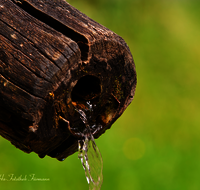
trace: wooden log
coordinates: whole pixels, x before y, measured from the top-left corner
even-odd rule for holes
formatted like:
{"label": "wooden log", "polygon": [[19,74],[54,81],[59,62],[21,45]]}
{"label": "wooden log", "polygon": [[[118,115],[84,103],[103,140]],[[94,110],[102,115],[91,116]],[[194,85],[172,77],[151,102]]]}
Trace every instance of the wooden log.
{"label": "wooden log", "polygon": [[87,100],[95,106],[90,116],[90,120],[97,125],[92,131],[95,138],[97,138],[108,129],[124,111],[133,99],[136,85],[136,74],[135,67],[132,56],[128,47],[124,40],[116,34],[88,17],[73,7],[63,0],[2,0],[0,3],[0,135],[7,139],[18,148],[28,153],[34,151],[41,157],[47,155],[61,160],[77,151],[77,141],[81,138],[76,131],[80,131],[85,127],[81,119],[79,113],[75,110],[85,108]]}

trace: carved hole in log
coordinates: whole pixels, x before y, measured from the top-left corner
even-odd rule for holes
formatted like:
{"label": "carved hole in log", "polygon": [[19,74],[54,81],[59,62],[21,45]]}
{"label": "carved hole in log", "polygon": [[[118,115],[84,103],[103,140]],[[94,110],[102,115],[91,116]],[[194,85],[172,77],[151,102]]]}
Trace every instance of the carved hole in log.
{"label": "carved hole in log", "polygon": [[94,76],[90,75],[86,75],[86,76],[80,78],[77,83],[74,87],[71,94],[72,102],[74,102],[78,103],[80,101],[88,101],[98,97],[99,96],[101,92],[100,79]]}

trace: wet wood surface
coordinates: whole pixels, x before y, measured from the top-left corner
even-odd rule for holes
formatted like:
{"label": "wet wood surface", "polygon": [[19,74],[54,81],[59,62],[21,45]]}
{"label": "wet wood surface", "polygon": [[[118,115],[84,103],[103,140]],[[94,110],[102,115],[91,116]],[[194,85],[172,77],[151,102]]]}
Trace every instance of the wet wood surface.
{"label": "wet wood surface", "polygon": [[94,122],[101,126],[98,130],[94,130],[94,136],[97,138],[108,129],[123,112],[132,100],[135,92],[136,82],[136,76],[135,67],[131,53],[127,45],[121,37],[91,19],[73,7],[63,0],[2,0],[0,3],[0,135],[7,139],[18,148],[28,153],[34,151],[41,157],[48,155],[61,160],[77,151],[77,141],[80,137],[72,133],[71,129],[78,130],[83,125],[79,115],[75,109],[84,109],[86,101],[90,101],[95,107],[91,117]]}

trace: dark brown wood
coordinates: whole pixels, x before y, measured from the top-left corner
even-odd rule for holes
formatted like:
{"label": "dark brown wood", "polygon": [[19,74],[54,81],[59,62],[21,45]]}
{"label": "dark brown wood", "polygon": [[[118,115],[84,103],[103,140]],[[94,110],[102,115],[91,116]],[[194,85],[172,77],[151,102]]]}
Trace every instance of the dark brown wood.
{"label": "dark brown wood", "polygon": [[100,126],[93,130],[94,137],[97,138],[109,128],[124,111],[131,102],[135,93],[136,81],[136,76],[135,67],[132,56],[128,47],[122,38],[113,32],[99,24],[80,12],[63,0],[2,0],[0,3],[0,135],[7,139],[18,148],[28,153],[34,151],[41,157],[48,155],[61,160],[77,151],[77,140],[82,137],[76,134],[75,130],[82,130],[84,126],[77,109],[86,109],[86,101],[90,101],[95,106],[91,116],[90,120]]}

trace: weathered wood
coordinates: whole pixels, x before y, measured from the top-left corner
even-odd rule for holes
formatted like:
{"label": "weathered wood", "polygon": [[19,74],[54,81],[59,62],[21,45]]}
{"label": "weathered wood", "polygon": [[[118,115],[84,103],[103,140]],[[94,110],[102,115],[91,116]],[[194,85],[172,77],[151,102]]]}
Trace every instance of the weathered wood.
{"label": "weathered wood", "polygon": [[34,151],[41,157],[48,155],[61,160],[77,151],[77,141],[80,137],[75,134],[72,130],[80,130],[84,127],[79,115],[75,109],[83,108],[86,100],[96,105],[90,119],[102,127],[94,129],[92,134],[97,138],[108,129],[123,112],[132,100],[135,92],[136,82],[136,77],[135,66],[129,48],[122,38],[113,32],[99,24],[80,12],[63,0],[1,0],[0,3],[0,135],[7,139],[18,148],[28,153]]}

